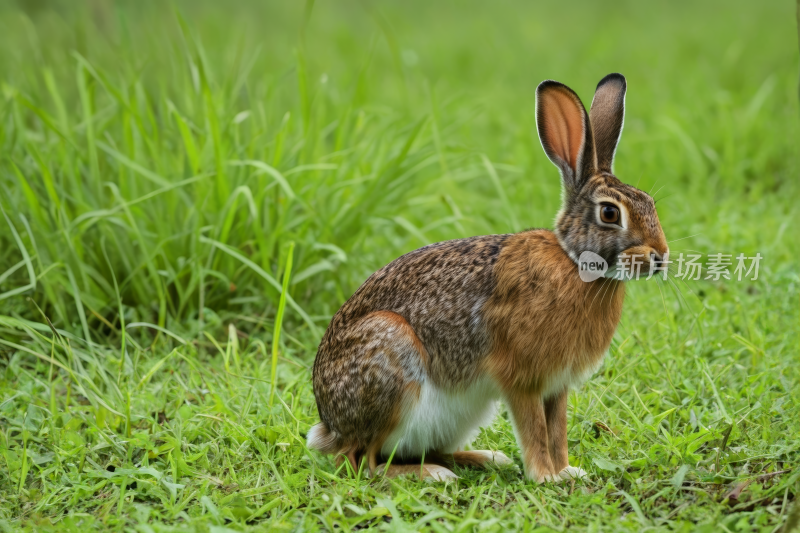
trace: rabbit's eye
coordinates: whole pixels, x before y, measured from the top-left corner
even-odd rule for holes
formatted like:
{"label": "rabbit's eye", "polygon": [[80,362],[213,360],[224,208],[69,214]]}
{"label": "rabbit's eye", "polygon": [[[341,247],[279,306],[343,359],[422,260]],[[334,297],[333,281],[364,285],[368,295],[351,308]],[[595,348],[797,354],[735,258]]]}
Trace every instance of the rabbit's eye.
{"label": "rabbit's eye", "polygon": [[603,204],[600,209],[600,218],[602,222],[610,224],[618,224],[620,220],[620,212],[618,208],[612,205],[608,204]]}

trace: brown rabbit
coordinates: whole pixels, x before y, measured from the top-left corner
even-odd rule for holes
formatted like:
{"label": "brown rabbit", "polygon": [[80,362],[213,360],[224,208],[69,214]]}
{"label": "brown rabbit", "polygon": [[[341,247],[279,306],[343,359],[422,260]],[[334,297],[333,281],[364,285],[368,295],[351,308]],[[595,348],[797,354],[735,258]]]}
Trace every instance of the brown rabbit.
{"label": "brown rabbit", "polygon": [[618,180],[610,171],[623,124],[626,81],[621,74],[610,74],[598,83],[589,116],[577,95],[563,84],[547,80],[538,85],[536,115],[541,145],[562,176],[563,202],[554,231],[535,229],[515,234],[480,236],[429,245],[400,257],[372,275],[335,314],[321,342],[313,368],[313,385],[321,421],[309,430],[308,447],[346,458],[355,470],[365,456],[371,473],[394,452],[390,473],[419,472],[438,479],[456,477],[446,466],[510,462],[501,452],[460,451],[495,414],[498,400],[504,401],[510,413],[527,477],[537,481],[583,476],[586,472],[568,465],[567,436],[568,388],[579,385],[595,371],[609,346],[621,314],[625,288],[618,268],[609,270],[604,278],[584,283],[579,275],[578,258],[589,250],[614,266],[622,254],[640,254],[651,271],[669,252],[651,196]]}

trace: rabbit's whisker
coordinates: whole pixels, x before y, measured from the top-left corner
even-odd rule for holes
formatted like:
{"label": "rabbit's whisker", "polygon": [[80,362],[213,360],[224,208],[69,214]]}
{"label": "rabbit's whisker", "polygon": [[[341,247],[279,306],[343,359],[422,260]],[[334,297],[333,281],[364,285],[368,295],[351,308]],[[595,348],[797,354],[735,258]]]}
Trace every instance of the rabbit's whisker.
{"label": "rabbit's whisker", "polygon": [[661,295],[662,303],[664,311],[664,314],[665,318],[669,316],[668,310],[666,304],[664,293],[661,288],[661,284],[657,282],[656,285]]}
{"label": "rabbit's whisker", "polygon": [[[656,193],[652,195],[653,199],[665,186],[666,188],[666,184],[662,186],[656,191]],[[654,200],[654,204],[655,202],[657,200]]]}
{"label": "rabbit's whisker", "polygon": [[662,178],[658,178],[651,188],[649,192],[648,190],[648,195],[652,196],[650,193],[660,180]]}
{"label": "rabbit's whisker", "polygon": [[[600,293],[603,288],[611,278],[604,278],[604,279],[600,286],[597,290],[593,299],[589,307],[592,308],[597,297]],[[602,304],[602,299],[601,302]]]}
{"label": "rabbit's whisker", "polygon": [[656,204],[661,201],[666,199],[674,195],[674,193],[670,194],[667,195],[667,196],[657,199],[654,200],[654,204]]}
{"label": "rabbit's whisker", "polygon": [[698,316],[694,312],[689,304],[680,288],[672,279],[668,279],[668,281],[676,293],[682,301],[682,305],[686,307],[694,317]]}
{"label": "rabbit's whisker", "polygon": [[702,232],[699,232],[699,233],[681,238],[677,239],[674,239],[670,241],[667,241],[667,245],[668,244],[672,242],[675,242],[686,239],[694,237],[702,234]]}
{"label": "rabbit's whisker", "polygon": [[[608,284],[603,292],[603,294],[600,301],[600,307],[602,308],[605,296],[605,295],[608,291],[609,287],[611,287],[612,284],[611,284]],[[616,284],[614,284],[614,292],[616,289]]]}
{"label": "rabbit's whisker", "polygon": [[[592,292],[591,287],[592,288],[596,287],[595,286],[594,282],[589,290],[586,291],[586,293],[584,297],[584,302],[583,302],[585,305],[585,301]],[[602,278],[604,279],[600,282],[600,286],[596,289],[595,293],[601,289],[603,284],[605,283],[608,278]]]}

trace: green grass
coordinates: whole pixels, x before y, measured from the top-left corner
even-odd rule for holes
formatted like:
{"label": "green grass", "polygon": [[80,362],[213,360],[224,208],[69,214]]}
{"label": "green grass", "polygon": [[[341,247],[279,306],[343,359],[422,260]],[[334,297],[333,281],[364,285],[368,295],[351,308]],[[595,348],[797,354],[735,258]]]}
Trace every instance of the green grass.
{"label": "green grass", "polygon": [[[167,531],[374,529],[402,530],[777,531],[792,513],[797,524],[800,481],[800,278],[797,54],[793,2],[585,2],[569,7],[553,2],[260,3],[179,3],[41,2],[0,5],[0,267],[0,529]],[[615,169],[621,179],[655,193],[662,223],[673,251],[763,255],[756,282],[635,283],[630,286],[622,322],[601,371],[570,399],[570,460],[591,474],[585,483],[535,485],[513,468],[457,472],[462,479],[447,485],[407,479],[353,478],[336,471],[332,459],[306,450],[303,435],[317,419],[309,374],[316,346],[329,318],[370,273],[406,251],[437,240],[550,226],[559,204],[559,176],[542,151],[535,132],[534,89],[543,78],[570,84],[589,103],[596,82],[612,70],[628,77],[627,117]],[[474,445],[501,450],[521,463],[505,412]]]}

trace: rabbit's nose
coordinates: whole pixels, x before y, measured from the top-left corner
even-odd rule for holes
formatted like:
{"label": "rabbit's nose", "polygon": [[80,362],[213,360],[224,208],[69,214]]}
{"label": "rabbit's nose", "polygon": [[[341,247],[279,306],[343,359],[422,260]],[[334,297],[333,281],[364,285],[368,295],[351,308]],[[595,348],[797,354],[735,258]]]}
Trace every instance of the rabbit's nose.
{"label": "rabbit's nose", "polygon": [[656,271],[658,269],[664,268],[664,266],[669,257],[669,251],[668,249],[663,252],[660,252],[656,249],[651,247],[647,255],[649,259],[649,266],[652,271]]}
{"label": "rabbit's nose", "polygon": [[656,262],[660,263],[668,261],[669,255],[669,251],[668,247],[664,252],[659,252],[656,248],[651,248],[649,254],[651,262]]}

